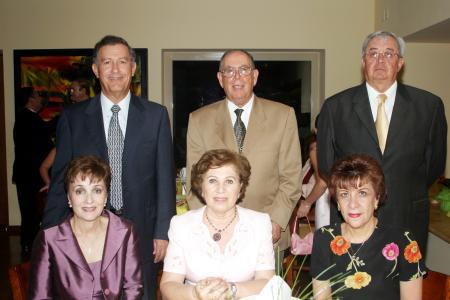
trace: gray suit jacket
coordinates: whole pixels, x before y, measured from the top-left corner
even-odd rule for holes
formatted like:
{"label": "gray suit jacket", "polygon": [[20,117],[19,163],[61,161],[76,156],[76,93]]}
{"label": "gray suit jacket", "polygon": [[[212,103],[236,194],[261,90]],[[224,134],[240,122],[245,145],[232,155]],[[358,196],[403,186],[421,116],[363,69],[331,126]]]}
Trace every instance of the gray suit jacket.
{"label": "gray suit jacket", "polygon": [[[392,115],[384,155],[380,150],[374,122],[368,98],[367,88],[364,83],[344,91],[327,99],[323,106],[319,117],[317,146],[319,169],[321,173],[327,176],[333,164],[336,160],[351,154],[362,153],[370,155],[380,163],[385,174],[387,197],[385,204],[379,208],[378,215],[381,225],[398,226],[411,229],[425,252],[428,229],[429,215],[428,187],[443,173],[445,166],[446,152],[447,126],[443,104],[440,98],[428,92],[399,83]],[[337,220],[338,213],[333,205],[332,222]]]}

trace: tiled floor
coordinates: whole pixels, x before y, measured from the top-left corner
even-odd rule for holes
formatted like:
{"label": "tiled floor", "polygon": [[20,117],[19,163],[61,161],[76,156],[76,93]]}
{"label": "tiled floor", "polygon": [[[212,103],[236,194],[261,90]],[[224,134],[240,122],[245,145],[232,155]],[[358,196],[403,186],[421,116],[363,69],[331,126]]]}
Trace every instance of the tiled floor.
{"label": "tiled floor", "polygon": [[10,287],[9,283],[8,268],[11,265],[17,264],[22,262],[22,259],[20,255],[20,237],[17,235],[10,235],[6,232],[2,231],[0,233],[0,299],[5,300],[12,299]]}

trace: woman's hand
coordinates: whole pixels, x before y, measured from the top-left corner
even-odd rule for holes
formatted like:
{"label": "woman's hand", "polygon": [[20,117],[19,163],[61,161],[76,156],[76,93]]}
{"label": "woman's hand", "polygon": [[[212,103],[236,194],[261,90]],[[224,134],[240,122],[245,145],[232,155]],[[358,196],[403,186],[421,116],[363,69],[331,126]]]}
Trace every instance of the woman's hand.
{"label": "woman's hand", "polygon": [[227,282],[220,278],[205,278],[207,279],[200,280],[194,288],[194,295],[196,299],[205,300],[224,300],[229,299],[229,287]]}
{"label": "woman's hand", "polygon": [[306,203],[306,201],[301,201],[300,205],[297,211],[297,217],[300,218],[307,216],[310,210],[311,206],[310,204]]}

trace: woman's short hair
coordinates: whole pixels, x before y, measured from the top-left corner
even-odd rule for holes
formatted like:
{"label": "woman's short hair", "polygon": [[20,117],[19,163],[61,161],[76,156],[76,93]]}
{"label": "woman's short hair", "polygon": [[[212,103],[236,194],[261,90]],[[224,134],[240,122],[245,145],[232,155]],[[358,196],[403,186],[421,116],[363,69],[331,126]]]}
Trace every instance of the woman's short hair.
{"label": "woman's short hair", "polygon": [[66,192],[69,191],[70,184],[74,183],[77,176],[80,175],[82,180],[85,180],[86,177],[92,181],[99,182],[103,181],[108,191],[110,187],[111,177],[111,173],[109,165],[99,158],[90,154],[85,156],[81,156],[76,158],[71,161],[66,170],[64,180],[64,185]]}
{"label": "woman's short hair", "polygon": [[204,177],[208,170],[221,167],[227,165],[232,165],[238,174],[241,185],[240,195],[237,203],[241,201],[244,198],[246,189],[248,185],[251,172],[250,164],[246,157],[232,151],[224,149],[216,149],[214,150],[210,150],[204,153],[197,163],[193,165],[191,173],[191,190],[196,197],[204,204],[206,204],[205,200],[202,195],[202,185]]}
{"label": "woman's short hair", "polygon": [[336,199],[336,191],[338,188],[342,188],[346,189],[351,187],[356,188],[367,183],[371,183],[375,192],[379,199],[379,204],[383,203],[385,199],[385,185],[384,174],[378,162],[373,158],[364,154],[354,154],[336,161],[331,170],[331,174],[329,182],[329,188],[331,196]]}

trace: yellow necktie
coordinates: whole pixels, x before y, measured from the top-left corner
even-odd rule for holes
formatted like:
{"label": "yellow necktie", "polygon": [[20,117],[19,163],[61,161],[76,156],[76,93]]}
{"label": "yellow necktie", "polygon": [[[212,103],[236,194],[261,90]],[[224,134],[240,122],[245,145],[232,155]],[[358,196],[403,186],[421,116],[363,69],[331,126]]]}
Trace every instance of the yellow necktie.
{"label": "yellow necktie", "polygon": [[379,100],[376,119],[375,124],[376,129],[380,148],[382,153],[384,153],[388,131],[389,125],[388,119],[385,110],[385,102],[387,98],[388,97],[384,94],[379,94],[377,98]]}

